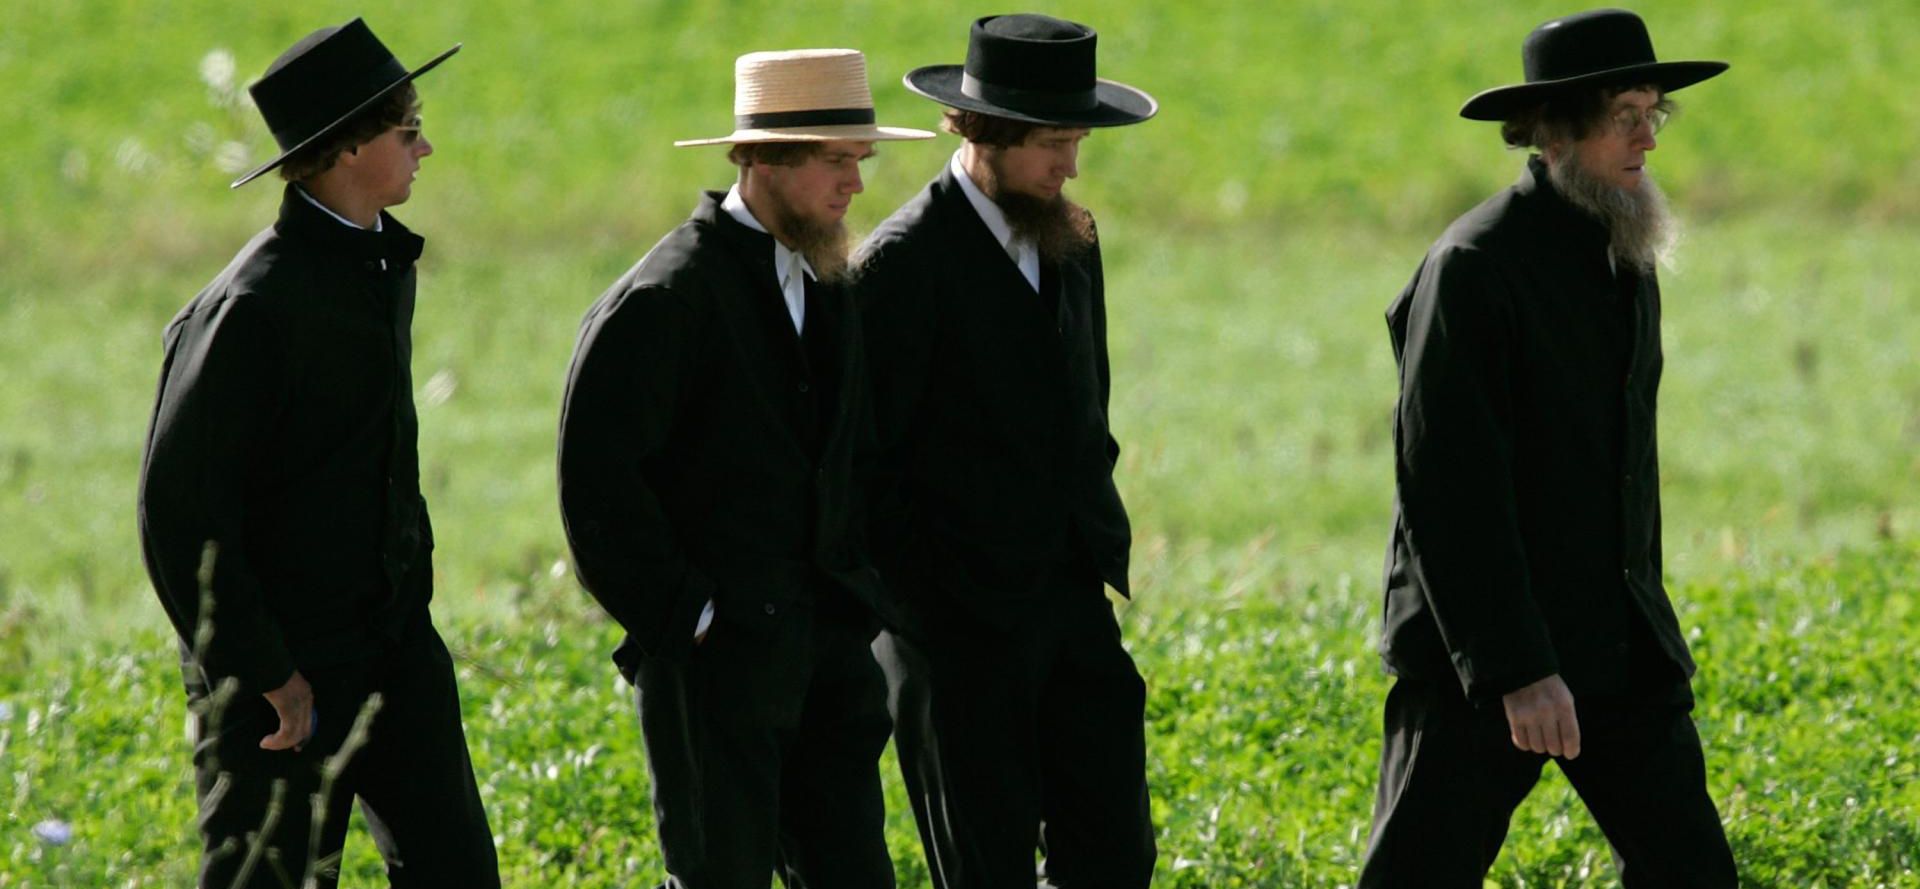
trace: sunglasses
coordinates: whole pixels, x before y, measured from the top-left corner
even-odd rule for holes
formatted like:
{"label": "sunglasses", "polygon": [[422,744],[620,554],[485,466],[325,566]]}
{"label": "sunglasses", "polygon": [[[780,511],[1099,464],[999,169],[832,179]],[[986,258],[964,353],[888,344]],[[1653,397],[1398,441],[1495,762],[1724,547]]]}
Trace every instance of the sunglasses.
{"label": "sunglasses", "polygon": [[401,144],[405,147],[412,147],[421,139],[422,129],[422,116],[415,115],[393,128],[398,131]]}

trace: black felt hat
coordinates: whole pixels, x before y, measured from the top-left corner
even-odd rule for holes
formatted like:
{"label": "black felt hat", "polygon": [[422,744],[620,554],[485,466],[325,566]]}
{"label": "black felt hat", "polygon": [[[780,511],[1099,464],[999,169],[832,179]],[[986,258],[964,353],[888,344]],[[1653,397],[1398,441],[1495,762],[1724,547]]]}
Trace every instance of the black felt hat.
{"label": "black felt hat", "polygon": [[230,183],[234,189],[279,166],[293,153],[333,131],[397,89],[440,64],[462,47],[458,43],[411,72],[385,47],[360,18],[346,24],[320,29],[301,39],[274,61],[249,91],[281,150],[281,154]]}
{"label": "black felt hat", "polygon": [[1141,90],[1095,76],[1096,32],[1084,25],[1032,13],[983,17],[972,24],[965,65],[930,65],[910,71],[903,79],[909,89],[950,107],[1036,124],[1066,128],[1119,126],[1148,120],[1158,111],[1157,101]]}
{"label": "black felt hat", "polygon": [[1645,23],[1634,12],[1618,9],[1598,9],[1549,21],[1535,28],[1524,41],[1522,49],[1525,83],[1486,90],[1470,98],[1459,111],[1464,118],[1497,122],[1526,107],[1572,88],[1618,86],[1651,83],[1669,93],[1715,76],[1729,68],[1725,61],[1657,61]]}

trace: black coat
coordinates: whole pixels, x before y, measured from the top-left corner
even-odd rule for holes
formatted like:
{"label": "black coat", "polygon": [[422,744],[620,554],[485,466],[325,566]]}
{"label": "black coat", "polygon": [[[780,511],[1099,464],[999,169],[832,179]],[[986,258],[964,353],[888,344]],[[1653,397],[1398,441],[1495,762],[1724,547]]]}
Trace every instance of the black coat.
{"label": "black coat", "polygon": [[1558,672],[1576,695],[1628,691],[1638,677],[1691,675],[1693,665],[1663,585],[1655,399],[1663,363],[1659,334],[1660,296],[1656,277],[1622,264],[1618,276],[1609,267],[1606,229],[1554,192],[1537,158],[1519,182],[1464,215],[1435,243],[1410,284],[1389,309],[1388,321],[1400,372],[1400,394],[1394,420],[1397,490],[1395,522],[1387,565],[1383,655],[1390,670],[1417,678],[1455,677],[1469,698],[1488,700]]}
{"label": "black coat", "polygon": [[769,664],[779,664],[778,645],[799,644],[785,629],[796,609],[839,609],[885,620],[877,578],[866,557],[854,485],[854,451],[871,428],[860,330],[842,289],[808,281],[804,337],[796,334],[777,282],[771,236],[744,226],[719,207],[722,194],[707,192],[689,220],[672,231],[594,304],[585,317],[569,375],[559,438],[559,488],[566,529],[582,583],[628,634],[614,658],[630,679],[642,656],[685,657],[704,603],[715,601],[717,622],[767,637]]}
{"label": "black coat", "polygon": [[873,531],[874,557],[893,594],[907,601],[929,595],[979,607],[1021,600],[1061,569],[1090,571],[1126,594],[1130,523],[1112,477],[1119,450],[1108,426],[1109,374],[1102,269],[1098,245],[1071,262],[1044,262],[1036,295],[947,170],[882,224],[863,247],[856,293],[864,317],[871,360],[878,442]]}
{"label": "black coat", "polygon": [[431,597],[432,529],[418,483],[417,428],[410,371],[415,269],[424,242],[384,213],[382,233],[351,229],[311,205],[288,186],[277,223],[256,236],[166,328],[164,363],[142,466],[139,514],[145,564],[165,610],[183,641],[191,642],[200,617],[199,568],[205,542],[219,544],[212,588],[214,633],[199,667],[211,682],[234,676],[245,694],[277,689],[297,667],[350,661],[394,640]]}

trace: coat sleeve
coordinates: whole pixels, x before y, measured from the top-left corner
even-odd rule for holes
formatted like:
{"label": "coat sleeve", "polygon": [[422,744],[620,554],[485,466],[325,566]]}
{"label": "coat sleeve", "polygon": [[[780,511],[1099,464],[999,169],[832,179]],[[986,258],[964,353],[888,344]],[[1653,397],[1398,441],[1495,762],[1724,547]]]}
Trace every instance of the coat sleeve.
{"label": "coat sleeve", "polygon": [[615,295],[596,306],[584,323],[566,386],[559,438],[558,473],[563,522],[582,583],[646,655],[684,656],[690,650],[699,613],[714,593],[714,583],[687,560],[648,473],[669,444],[676,417],[694,384],[702,321],[689,297],[662,287],[642,287]]}
{"label": "coat sleeve", "polygon": [[[236,678],[243,696],[281,687],[296,669],[254,566],[250,563],[248,542],[250,483],[286,396],[286,342],[262,299],[244,295],[213,300],[180,317],[169,330],[167,356],[152,421],[141,479],[139,514],[143,549],[153,584],[178,634],[196,653],[196,661],[210,685]],[[210,543],[214,548],[210,583],[205,584],[212,612],[202,611],[202,561]]]}
{"label": "coat sleeve", "polygon": [[1482,255],[1465,248],[1452,248],[1432,256],[1414,285],[1402,358],[1402,393],[1397,409],[1397,481],[1412,563],[1461,685],[1470,699],[1492,699],[1559,672],[1549,632],[1530,591],[1527,557],[1520,532],[1513,470],[1513,319],[1509,295]]}
{"label": "coat sleeve", "polygon": [[861,318],[849,299],[847,320],[843,328],[848,356],[848,377],[852,382],[852,390],[842,395],[847,401],[853,440],[851,455],[851,495],[849,499],[847,539],[854,564],[872,566],[869,542],[872,498],[878,454],[878,441],[873,419],[871,383]]}
{"label": "coat sleeve", "polygon": [[908,569],[901,557],[910,551],[914,529],[904,487],[914,427],[929,383],[936,349],[937,301],[928,284],[938,276],[898,242],[891,242],[864,257],[853,291],[862,322],[868,377],[871,381],[872,438],[865,485],[868,537],[876,567],[880,569],[890,595],[903,605],[911,599],[911,579],[900,576]]}
{"label": "coat sleeve", "polygon": [[1110,469],[1117,467],[1121,447],[1111,432],[1110,396],[1111,380],[1107,327],[1107,315],[1104,300],[1104,272],[1097,235],[1092,246],[1092,260],[1090,264],[1092,321],[1099,403],[1101,408],[1102,420],[1107,429],[1106,450]]}

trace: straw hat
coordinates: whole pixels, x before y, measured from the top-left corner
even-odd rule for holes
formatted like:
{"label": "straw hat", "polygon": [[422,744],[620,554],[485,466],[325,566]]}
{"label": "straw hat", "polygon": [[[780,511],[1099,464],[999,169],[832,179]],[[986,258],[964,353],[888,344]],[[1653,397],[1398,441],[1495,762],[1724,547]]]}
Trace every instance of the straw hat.
{"label": "straw hat", "polygon": [[735,132],[725,137],[676,141],[676,146],[799,141],[879,141],[929,139],[935,134],[917,129],[877,126],[863,53],[848,49],[809,49],[750,53],[737,58],[735,66]]}

